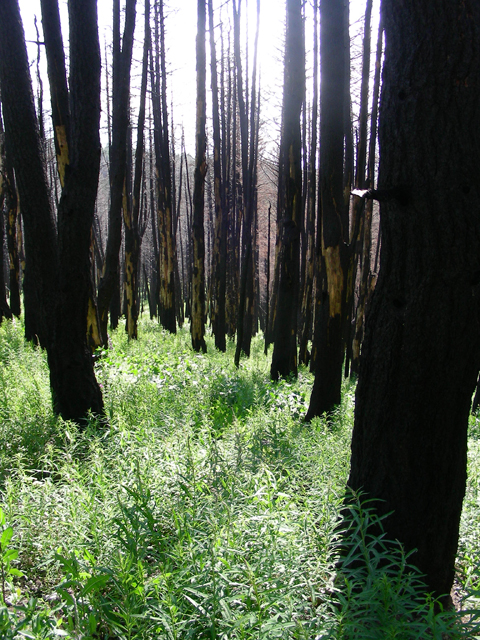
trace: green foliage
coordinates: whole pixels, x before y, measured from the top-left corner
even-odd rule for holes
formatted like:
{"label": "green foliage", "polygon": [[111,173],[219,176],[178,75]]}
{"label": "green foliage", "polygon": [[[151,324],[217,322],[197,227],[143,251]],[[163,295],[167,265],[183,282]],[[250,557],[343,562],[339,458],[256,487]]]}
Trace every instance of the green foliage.
{"label": "green foliage", "polygon": [[[338,545],[340,556],[335,584],[338,604],[336,615],[338,623],[333,637],[346,640],[364,638],[374,640],[398,639],[403,640],[430,638],[441,640],[445,637],[451,638],[470,637],[479,629],[478,620],[480,612],[473,614],[468,623],[463,625],[460,617],[456,612],[443,611],[441,603],[427,594],[420,572],[409,560],[413,553],[406,554],[398,541],[390,541],[386,539],[382,524],[384,518],[376,515],[373,501],[362,500],[362,496],[352,495],[348,500],[342,523],[344,527],[339,533]],[[331,632],[322,637],[332,637]]]}
{"label": "green foliage", "polygon": [[[344,499],[353,415],[353,386],[346,381],[343,401],[332,420],[315,419],[309,426],[303,423],[313,379],[304,368],[297,379],[271,383],[260,337],[252,341],[252,358],[242,360],[239,370],[233,366],[234,344],[229,342],[226,354],[218,353],[207,335],[208,355],[194,354],[186,329],[172,336],[153,323],[142,319],[138,341],[129,342],[121,326],[112,336],[112,347],[100,354],[96,365],[109,417],[107,426],[93,419],[83,432],[52,415],[44,353],[22,342],[22,327],[6,321],[0,327],[2,440],[0,458],[4,539],[5,605],[0,608],[0,637],[159,639],[387,638],[439,637],[441,628],[457,639],[471,631],[449,614],[435,612],[433,602],[423,596],[422,581],[400,549],[393,549],[370,525],[377,522],[371,505],[353,501],[346,522],[350,533],[340,536],[339,523]],[[472,434],[467,493],[459,555],[459,571],[469,596],[464,607],[474,609],[478,603],[478,482],[480,463]],[[19,557],[8,556],[12,539]],[[23,571],[23,578],[9,573],[9,568]],[[339,566],[339,544],[346,553]]]}

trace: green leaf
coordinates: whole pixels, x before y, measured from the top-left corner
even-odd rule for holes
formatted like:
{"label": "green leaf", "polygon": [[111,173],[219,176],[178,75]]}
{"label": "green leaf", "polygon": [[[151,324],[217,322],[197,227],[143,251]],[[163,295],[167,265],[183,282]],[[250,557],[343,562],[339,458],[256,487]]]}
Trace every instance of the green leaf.
{"label": "green leaf", "polygon": [[2,547],[2,548],[6,547],[9,543],[13,535],[13,528],[10,526],[3,531],[1,536],[0,539],[0,543]]}
{"label": "green leaf", "polygon": [[11,561],[17,559],[17,558],[19,554],[18,550],[14,549],[8,549],[3,555],[3,561],[6,563]]}
{"label": "green leaf", "polygon": [[90,613],[89,618],[89,628],[90,632],[92,635],[95,634],[97,626],[97,621],[95,615],[92,613]]}
{"label": "green leaf", "polygon": [[80,594],[82,596],[88,595],[89,593],[101,591],[105,586],[109,579],[109,576],[105,575],[101,575],[97,576],[93,576],[88,579]]}

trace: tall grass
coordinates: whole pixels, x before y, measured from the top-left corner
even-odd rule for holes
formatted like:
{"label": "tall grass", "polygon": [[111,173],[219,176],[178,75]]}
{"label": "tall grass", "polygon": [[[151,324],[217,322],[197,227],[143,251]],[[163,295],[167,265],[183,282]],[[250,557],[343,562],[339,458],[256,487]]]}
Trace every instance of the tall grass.
{"label": "tall grass", "polygon": [[[208,355],[193,354],[186,329],[172,336],[150,321],[142,320],[138,341],[129,343],[122,327],[112,335],[112,345],[97,361],[97,375],[103,389],[109,424],[92,419],[84,432],[52,415],[45,354],[22,341],[22,326],[5,321],[0,327],[1,380],[0,385],[0,471],[1,505],[13,535],[0,551],[19,550],[8,567],[23,571],[23,578],[7,573],[5,601],[0,609],[0,638],[143,638],[147,639],[372,638],[453,637],[466,637],[471,628],[458,625],[454,615],[436,613],[432,602],[422,595],[421,577],[417,576],[402,552],[380,551],[389,562],[378,563],[368,530],[375,513],[359,499],[351,513],[351,559],[360,554],[364,562],[338,564],[338,525],[348,471],[354,388],[346,381],[342,404],[331,424],[319,419],[306,426],[303,422],[313,378],[303,369],[297,379],[271,383],[260,337],[253,341],[252,357],[233,367],[234,345],[229,343],[226,354],[217,353],[208,337]],[[476,552],[479,529],[477,495],[480,464],[476,447],[477,423],[472,419],[470,474],[459,556],[459,573],[475,606],[478,572]]]}

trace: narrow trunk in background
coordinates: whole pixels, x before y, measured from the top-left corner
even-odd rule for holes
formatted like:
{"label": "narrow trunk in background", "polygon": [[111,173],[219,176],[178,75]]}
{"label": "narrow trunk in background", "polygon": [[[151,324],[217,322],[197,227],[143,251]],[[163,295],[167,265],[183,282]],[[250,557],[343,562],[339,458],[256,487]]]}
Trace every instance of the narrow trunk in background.
{"label": "narrow trunk in background", "polygon": [[[351,225],[352,229],[349,245],[349,256],[347,277],[345,337],[346,341],[345,378],[349,376],[353,352],[353,342],[355,334],[354,297],[357,278],[358,263],[362,266],[365,259],[363,251],[367,241],[369,251],[368,237],[370,233],[370,226],[366,228],[367,209],[363,200],[358,195],[354,195],[353,200]],[[361,190],[365,189],[366,181],[367,136],[370,68],[372,0],[367,0],[365,12],[362,63],[362,72],[357,150],[355,173],[355,188]]]}
{"label": "narrow trunk in background", "polygon": [[136,146],[132,206],[124,212],[125,238],[125,266],[126,280],[125,285],[127,306],[126,313],[128,337],[135,340],[138,336],[137,322],[139,313],[138,282],[140,274],[140,256],[142,237],[139,228],[142,180],[144,159],[144,131],[146,104],[146,92],[148,68],[148,55],[150,47],[150,0],[145,0],[144,15],[144,41],[141,82],[137,130],[137,142]]}
{"label": "narrow trunk in background", "polygon": [[305,235],[306,249],[305,272],[305,282],[301,313],[302,321],[299,349],[299,363],[307,365],[309,361],[308,343],[312,330],[312,315],[314,300],[314,292],[313,288],[315,272],[315,231],[316,209],[317,174],[316,168],[317,146],[318,95],[318,1],[314,0],[314,31],[313,54],[313,90],[311,124],[311,136],[308,177],[306,214],[306,231]]}
{"label": "narrow trunk in background", "polygon": [[110,153],[110,204],[108,222],[108,232],[104,272],[98,290],[98,307],[102,340],[107,344],[108,322],[108,314],[113,302],[112,327],[120,311],[117,307],[120,284],[119,254],[122,240],[122,209],[126,160],[127,135],[129,120],[130,92],[130,81],[136,0],[126,0],[126,11],[123,38],[120,46],[120,0],[114,0],[113,35],[114,40],[113,55],[113,108],[112,141]]}
{"label": "narrow trunk in background", "polygon": [[214,177],[215,232],[215,238],[212,262],[213,294],[211,317],[216,349],[226,352],[225,296],[226,288],[226,228],[224,218],[227,214],[225,204],[225,194],[224,183],[222,179],[221,142],[217,71],[217,65],[214,26],[213,4],[212,0],[208,1],[211,60],[212,111],[213,117],[213,133],[214,155],[213,163]]}
{"label": "narrow trunk in background", "polygon": [[160,171],[161,179],[159,183],[159,198],[158,207],[160,236],[162,240],[159,247],[160,261],[159,269],[160,277],[160,315],[162,324],[170,333],[176,333],[175,278],[175,268],[176,256],[173,229],[172,186],[167,99],[167,80],[165,42],[165,31],[163,7],[163,0],[158,1],[158,13],[160,32],[157,42],[161,46],[157,52],[157,76],[160,72],[158,84],[160,90],[161,108],[161,116],[160,143],[161,149],[160,158],[157,158],[157,166]]}
{"label": "narrow trunk in background", "polygon": [[206,13],[205,0],[197,0],[197,16],[198,22],[196,46],[197,82],[196,123],[196,151],[194,185],[192,233],[193,259],[191,324],[192,345],[194,350],[206,352],[205,333],[205,252],[204,229],[204,205],[205,177],[207,169],[206,160],[206,49],[205,45]]}
{"label": "narrow trunk in background", "polygon": [[[12,314],[19,318],[21,313],[20,290],[20,264],[17,240],[17,194],[13,167],[11,161],[10,156],[7,152],[4,142],[3,122],[0,113],[0,143],[2,147],[0,162],[0,172],[3,176],[3,184],[2,188],[5,196],[5,206],[6,226],[9,269],[10,307]],[[0,183],[2,179],[0,176]]]}
{"label": "narrow trunk in background", "polygon": [[286,28],[284,82],[281,150],[281,166],[283,173],[282,185],[285,190],[282,200],[284,208],[278,215],[280,226],[279,287],[274,332],[274,346],[270,374],[273,379],[290,375],[297,375],[297,332],[298,294],[300,283],[300,235],[303,209],[302,194],[301,132],[300,120],[305,88],[305,46],[302,19],[301,0],[286,0]]}
{"label": "narrow trunk in background", "polygon": [[[355,321],[355,332],[352,347],[352,356],[351,373],[357,376],[359,369],[360,351],[364,333],[364,322],[366,309],[375,281],[371,276],[371,262],[370,257],[372,238],[373,200],[369,199],[365,204],[364,236],[362,253],[363,259],[361,267],[359,297]],[[367,182],[368,188],[373,188],[375,175],[377,125],[382,53],[383,41],[383,25],[380,19],[378,34],[373,91],[373,100],[371,116],[369,151]]]}
{"label": "narrow trunk in background", "polygon": [[345,23],[343,3],[336,0],[320,0],[320,53],[321,57],[320,128],[320,168],[321,241],[322,261],[325,267],[320,314],[316,323],[314,340],[316,350],[315,379],[306,420],[332,411],[336,405],[340,404],[344,347],[345,295],[345,274],[347,257],[345,239],[348,235],[348,218],[345,211],[344,192],[344,130],[345,72],[344,29]]}
{"label": "narrow trunk in background", "polygon": [[242,350],[249,357],[252,328],[253,303],[254,287],[254,274],[252,238],[252,228],[254,217],[255,193],[255,155],[256,133],[255,121],[256,91],[256,78],[260,9],[259,0],[257,0],[257,24],[254,51],[254,61],[252,73],[252,85],[250,127],[250,144],[249,140],[249,120],[243,88],[243,80],[240,44],[240,4],[237,12],[235,0],[233,4],[234,16],[234,48],[237,79],[237,93],[240,122],[243,210],[242,239],[242,259],[240,281],[239,302],[237,320],[237,341],[235,355],[235,363],[238,367]]}

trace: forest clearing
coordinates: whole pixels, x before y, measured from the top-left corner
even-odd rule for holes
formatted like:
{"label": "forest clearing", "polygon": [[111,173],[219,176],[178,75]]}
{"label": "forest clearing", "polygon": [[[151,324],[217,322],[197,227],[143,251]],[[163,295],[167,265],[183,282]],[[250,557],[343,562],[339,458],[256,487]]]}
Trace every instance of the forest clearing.
{"label": "forest clearing", "polygon": [[6,545],[2,534],[1,562],[5,603],[0,610],[1,638],[126,638],[164,639],[377,638],[477,638],[480,608],[478,554],[479,536],[480,418],[470,417],[468,481],[461,524],[455,586],[464,610],[475,611],[471,623],[460,625],[451,611],[435,614],[432,599],[424,595],[418,573],[407,565],[416,557],[374,546],[368,525],[375,519],[369,503],[356,502],[348,516],[347,557],[359,559],[358,565],[338,565],[339,525],[349,466],[354,384],[344,381],[342,403],[329,423],[323,418],[304,423],[313,377],[304,367],[296,379],[272,383],[260,335],[253,339],[251,359],[243,359],[238,370],[233,364],[234,343],[228,343],[226,355],[215,350],[209,334],[207,355],[193,353],[186,328],[172,336],[153,321],[141,319],[141,340],[129,342],[123,324],[112,335],[112,346],[96,361],[96,373],[103,388],[108,424],[94,421],[83,431],[53,415],[45,353],[24,341],[22,324],[9,321],[0,326],[1,396],[0,456],[2,528],[14,530]]}

